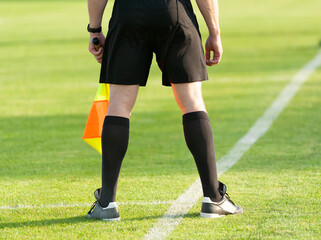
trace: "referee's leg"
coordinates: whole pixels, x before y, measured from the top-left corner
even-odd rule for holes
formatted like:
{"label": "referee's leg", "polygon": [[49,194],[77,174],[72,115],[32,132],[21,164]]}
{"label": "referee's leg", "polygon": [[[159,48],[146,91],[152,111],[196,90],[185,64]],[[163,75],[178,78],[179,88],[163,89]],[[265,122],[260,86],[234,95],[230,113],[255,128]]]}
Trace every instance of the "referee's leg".
{"label": "referee's leg", "polygon": [[116,191],[119,174],[122,162],[127,150],[129,135],[129,118],[137,97],[139,85],[120,85],[110,84],[110,95],[108,112],[104,122],[101,139],[102,141],[102,189],[99,202],[102,207],[108,206],[109,202],[116,202]]}
{"label": "referee's leg", "polygon": [[214,144],[211,126],[206,110],[202,95],[201,86],[201,82],[195,82],[191,83],[186,83],[172,84],[172,87],[176,101],[182,111],[183,117],[183,126],[186,143],[193,156],[198,169],[202,185],[204,196],[211,198],[212,201],[219,201],[222,197],[218,190],[219,188],[217,177],[217,173],[214,149]]}
{"label": "referee's leg", "polygon": [[107,116],[118,116],[122,117],[129,118],[133,107],[136,101],[137,96],[139,88],[139,85],[122,85],[110,84],[110,96],[108,110]]}

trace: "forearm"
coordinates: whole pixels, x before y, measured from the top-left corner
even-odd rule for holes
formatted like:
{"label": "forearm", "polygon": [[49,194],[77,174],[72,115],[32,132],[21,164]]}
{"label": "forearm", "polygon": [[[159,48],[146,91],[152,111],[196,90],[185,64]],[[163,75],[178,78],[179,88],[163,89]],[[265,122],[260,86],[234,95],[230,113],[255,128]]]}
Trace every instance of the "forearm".
{"label": "forearm", "polygon": [[90,25],[91,28],[97,28],[101,26],[102,18],[106,5],[108,0],[88,0],[88,9]]}
{"label": "forearm", "polygon": [[219,19],[219,13],[218,0],[196,0],[196,1],[201,13],[203,16],[209,31],[210,36],[211,35],[220,34]]}

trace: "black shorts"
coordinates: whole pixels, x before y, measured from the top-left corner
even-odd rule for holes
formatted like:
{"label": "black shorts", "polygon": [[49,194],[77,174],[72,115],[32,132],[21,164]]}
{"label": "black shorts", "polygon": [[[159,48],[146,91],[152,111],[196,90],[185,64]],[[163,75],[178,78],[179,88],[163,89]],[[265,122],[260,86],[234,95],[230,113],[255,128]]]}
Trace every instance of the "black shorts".
{"label": "black shorts", "polygon": [[105,44],[101,68],[100,83],[106,83],[126,85],[136,85],[145,86],[146,84],[153,55],[155,52],[157,62],[163,73],[162,80],[162,85],[169,86],[173,83],[184,83],[200,81],[208,79],[203,48],[200,34],[198,24],[191,5],[190,0],[115,0],[113,12],[109,24],[109,28]]}

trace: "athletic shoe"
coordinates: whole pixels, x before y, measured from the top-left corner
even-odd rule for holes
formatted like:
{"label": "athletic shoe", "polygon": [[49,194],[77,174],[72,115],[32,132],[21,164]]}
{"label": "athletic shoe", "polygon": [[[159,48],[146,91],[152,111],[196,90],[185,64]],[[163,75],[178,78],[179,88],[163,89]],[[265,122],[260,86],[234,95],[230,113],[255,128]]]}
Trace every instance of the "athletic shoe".
{"label": "athletic shoe", "polygon": [[117,204],[116,202],[110,202],[107,207],[104,208],[100,205],[98,199],[92,206],[88,213],[86,217],[89,218],[95,218],[100,219],[106,221],[119,221],[120,219],[120,217]]}
{"label": "athletic shoe", "polygon": [[235,214],[239,214],[243,212],[243,209],[240,207],[235,205],[234,203],[226,192],[227,187],[223,183],[219,182],[219,191],[223,197],[222,198],[221,200],[217,202],[213,202],[209,197],[204,197],[202,203],[202,207],[201,211],[200,216],[204,218],[216,218],[221,217],[227,215]]}

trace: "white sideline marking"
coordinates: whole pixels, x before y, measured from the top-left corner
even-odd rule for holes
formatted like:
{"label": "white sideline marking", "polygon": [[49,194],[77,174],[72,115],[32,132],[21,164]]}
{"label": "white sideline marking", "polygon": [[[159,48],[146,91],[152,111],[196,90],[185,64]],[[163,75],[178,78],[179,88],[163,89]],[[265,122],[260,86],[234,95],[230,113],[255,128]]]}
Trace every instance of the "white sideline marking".
{"label": "white sideline marking", "polygon": [[[247,133],[239,140],[229,152],[218,161],[217,166],[219,176],[232,167],[244,154],[259,138],[265,134],[275,120],[287,105],[300,88],[302,85],[321,63],[321,50],[315,58],[305,65],[292,79],[280,93],[278,96],[265,112],[262,117],[260,117]],[[197,202],[202,195],[202,189],[199,177],[186,192],[185,192],[171,205],[167,211],[153,226],[143,239],[165,239],[175,228],[189,211],[192,206]]]}
{"label": "white sideline marking", "polygon": [[[78,203],[70,204],[63,203],[57,203],[59,204],[54,204],[34,205],[25,205],[5,206],[0,206],[0,209],[17,209],[36,208],[50,208],[69,207],[88,207],[93,204],[91,203],[82,203],[76,204]],[[171,204],[175,201],[154,201],[150,202],[122,202],[116,204],[120,205],[156,205],[167,204]]]}

